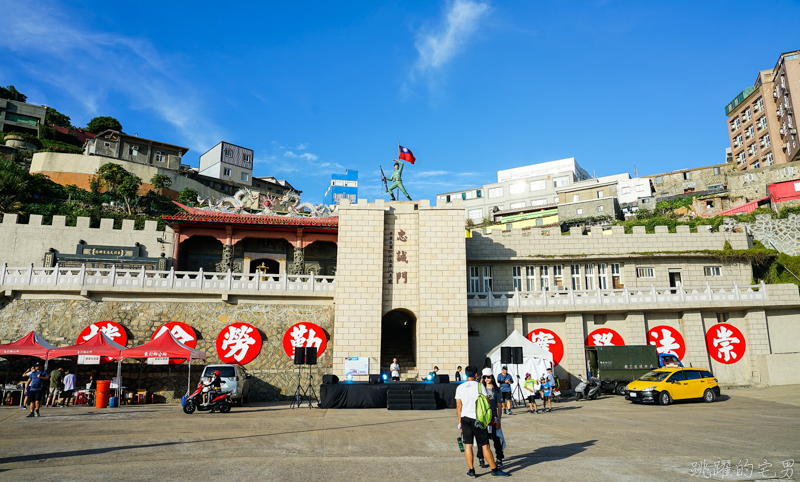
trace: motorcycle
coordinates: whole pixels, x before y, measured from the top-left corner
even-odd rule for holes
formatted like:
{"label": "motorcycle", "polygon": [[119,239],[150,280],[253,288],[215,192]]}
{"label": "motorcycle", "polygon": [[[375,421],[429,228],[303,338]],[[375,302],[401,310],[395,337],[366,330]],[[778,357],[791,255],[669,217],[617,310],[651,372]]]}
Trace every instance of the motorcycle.
{"label": "motorcycle", "polygon": [[222,413],[226,413],[230,412],[232,403],[231,398],[232,392],[221,392],[210,395],[214,397],[209,405],[203,405],[203,388],[205,387],[202,383],[198,385],[198,389],[186,398],[183,403],[183,411],[187,414],[192,414],[196,411],[218,411]]}
{"label": "motorcycle", "polygon": [[597,398],[598,396],[601,385],[596,377],[590,377],[588,380],[581,375],[577,375],[581,383],[576,387],[575,391],[576,401],[583,399],[593,400]]}

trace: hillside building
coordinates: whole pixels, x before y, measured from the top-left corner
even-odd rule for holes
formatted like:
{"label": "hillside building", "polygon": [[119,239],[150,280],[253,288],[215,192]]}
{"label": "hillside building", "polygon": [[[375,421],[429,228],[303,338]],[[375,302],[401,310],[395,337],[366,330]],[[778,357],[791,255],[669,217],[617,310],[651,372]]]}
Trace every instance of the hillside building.
{"label": "hillside building", "polygon": [[200,166],[198,171],[200,175],[232,182],[244,186],[252,186],[253,159],[254,151],[252,150],[222,141],[208,151],[200,156]]}
{"label": "hillside building", "polygon": [[352,203],[356,203],[358,199],[358,171],[347,169],[344,175],[340,174],[332,174],[330,184],[323,197],[323,203],[327,205],[337,204],[342,199],[347,199]]}
{"label": "hillside building", "polygon": [[46,107],[7,99],[0,98],[0,132],[8,132],[12,131],[28,133],[38,137],[39,134],[39,126],[44,124],[46,116]]}

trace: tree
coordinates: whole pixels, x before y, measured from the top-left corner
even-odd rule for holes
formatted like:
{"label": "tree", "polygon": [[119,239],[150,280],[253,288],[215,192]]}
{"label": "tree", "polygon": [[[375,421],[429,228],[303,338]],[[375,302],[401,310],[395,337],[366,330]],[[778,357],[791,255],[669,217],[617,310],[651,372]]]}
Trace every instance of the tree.
{"label": "tree", "polygon": [[111,163],[107,163],[100,167],[97,172],[96,178],[92,182],[92,189],[103,187],[107,193],[117,198],[122,198],[125,203],[128,213],[131,214],[131,201],[135,200],[142,182],[141,178],[129,172],[123,167],[117,164]]}
{"label": "tree", "polygon": [[170,176],[163,174],[156,174],[151,178],[150,183],[152,186],[160,192],[161,190],[170,188],[172,184],[172,180]]}
{"label": "tree", "polygon": [[0,159],[0,212],[9,213],[22,213],[23,202],[28,198],[28,173],[17,165],[14,161],[7,159]]}
{"label": "tree", "polygon": [[70,117],[57,111],[56,109],[52,108],[48,108],[46,116],[45,123],[49,126],[54,125],[66,128],[72,128]]}
{"label": "tree", "polygon": [[122,126],[118,120],[112,117],[106,116],[102,116],[100,117],[96,117],[90,120],[86,128],[87,131],[97,134],[109,129],[118,131],[122,131]]}
{"label": "tree", "polygon": [[186,188],[179,192],[179,197],[178,201],[185,205],[192,205],[197,202],[198,193],[195,189],[191,188]]}
{"label": "tree", "polygon": [[10,86],[4,87],[0,86],[0,98],[3,98],[16,101],[23,102],[27,102],[27,96],[17,91],[13,85],[8,85]]}

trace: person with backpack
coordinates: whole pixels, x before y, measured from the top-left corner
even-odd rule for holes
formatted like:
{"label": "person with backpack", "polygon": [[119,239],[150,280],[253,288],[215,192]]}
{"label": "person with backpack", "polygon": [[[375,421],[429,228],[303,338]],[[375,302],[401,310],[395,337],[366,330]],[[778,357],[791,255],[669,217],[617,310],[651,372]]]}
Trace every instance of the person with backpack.
{"label": "person with backpack", "polygon": [[489,438],[488,427],[492,417],[491,407],[482,385],[476,381],[478,369],[472,365],[465,367],[466,382],[462,383],[456,390],[455,396],[457,408],[458,428],[461,432],[468,469],[467,475],[473,478],[477,477],[474,468],[473,443],[477,442],[478,447],[483,453],[485,460],[489,462],[492,476],[511,476],[499,469],[496,464],[489,445]]}
{"label": "person with backpack", "polygon": [[[481,383],[486,392],[487,397],[492,411],[493,421],[490,425],[489,430],[489,437],[493,443],[496,457],[496,464],[498,468],[502,468],[504,456],[503,447],[503,441],[498,433],[501,428],[501,415],[498,409],[498,405],[502,404],[500,391],[490,368],[486,368],[482,370]],[[477,456],[480,468],[484,468],[488,467],[484,459],[483,451],[478,451]]]}

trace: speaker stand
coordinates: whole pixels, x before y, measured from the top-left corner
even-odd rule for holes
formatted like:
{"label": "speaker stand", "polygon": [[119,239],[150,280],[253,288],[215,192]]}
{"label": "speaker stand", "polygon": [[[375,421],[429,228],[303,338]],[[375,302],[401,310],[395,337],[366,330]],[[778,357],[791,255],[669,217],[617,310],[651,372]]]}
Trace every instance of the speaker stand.
{"label": "speaker stand", "polygon": [[[515,364],[517,381],[516,386],[512,394],[512,404],[516,410],[520,403],[522,407],[526,407],[524,392],[522,391],[521,382],[520,382],[521,378],[519,374],[519,364]],[[518,395],[519,401],[517,398]],[[524,383],[523,379],[522,383]]]}
{"label": "speaker stand", "polygon": [[318,407],[320,402],[316,394],[314,386],[313,377],[310,364],[308,367],[309,371],[309,377],[307,389],[305,392],[307,395],[308,405],[311,410],[312,407],[312,400],[317,402]]}
{"label": "speaker stand", "polygon": [[301,404],[304,397],[307,398],[306,391],[302,388],[301,371],[302,365],[298,365],[297,385],[294,397],[290,406],[290,409],[299,408]]}

